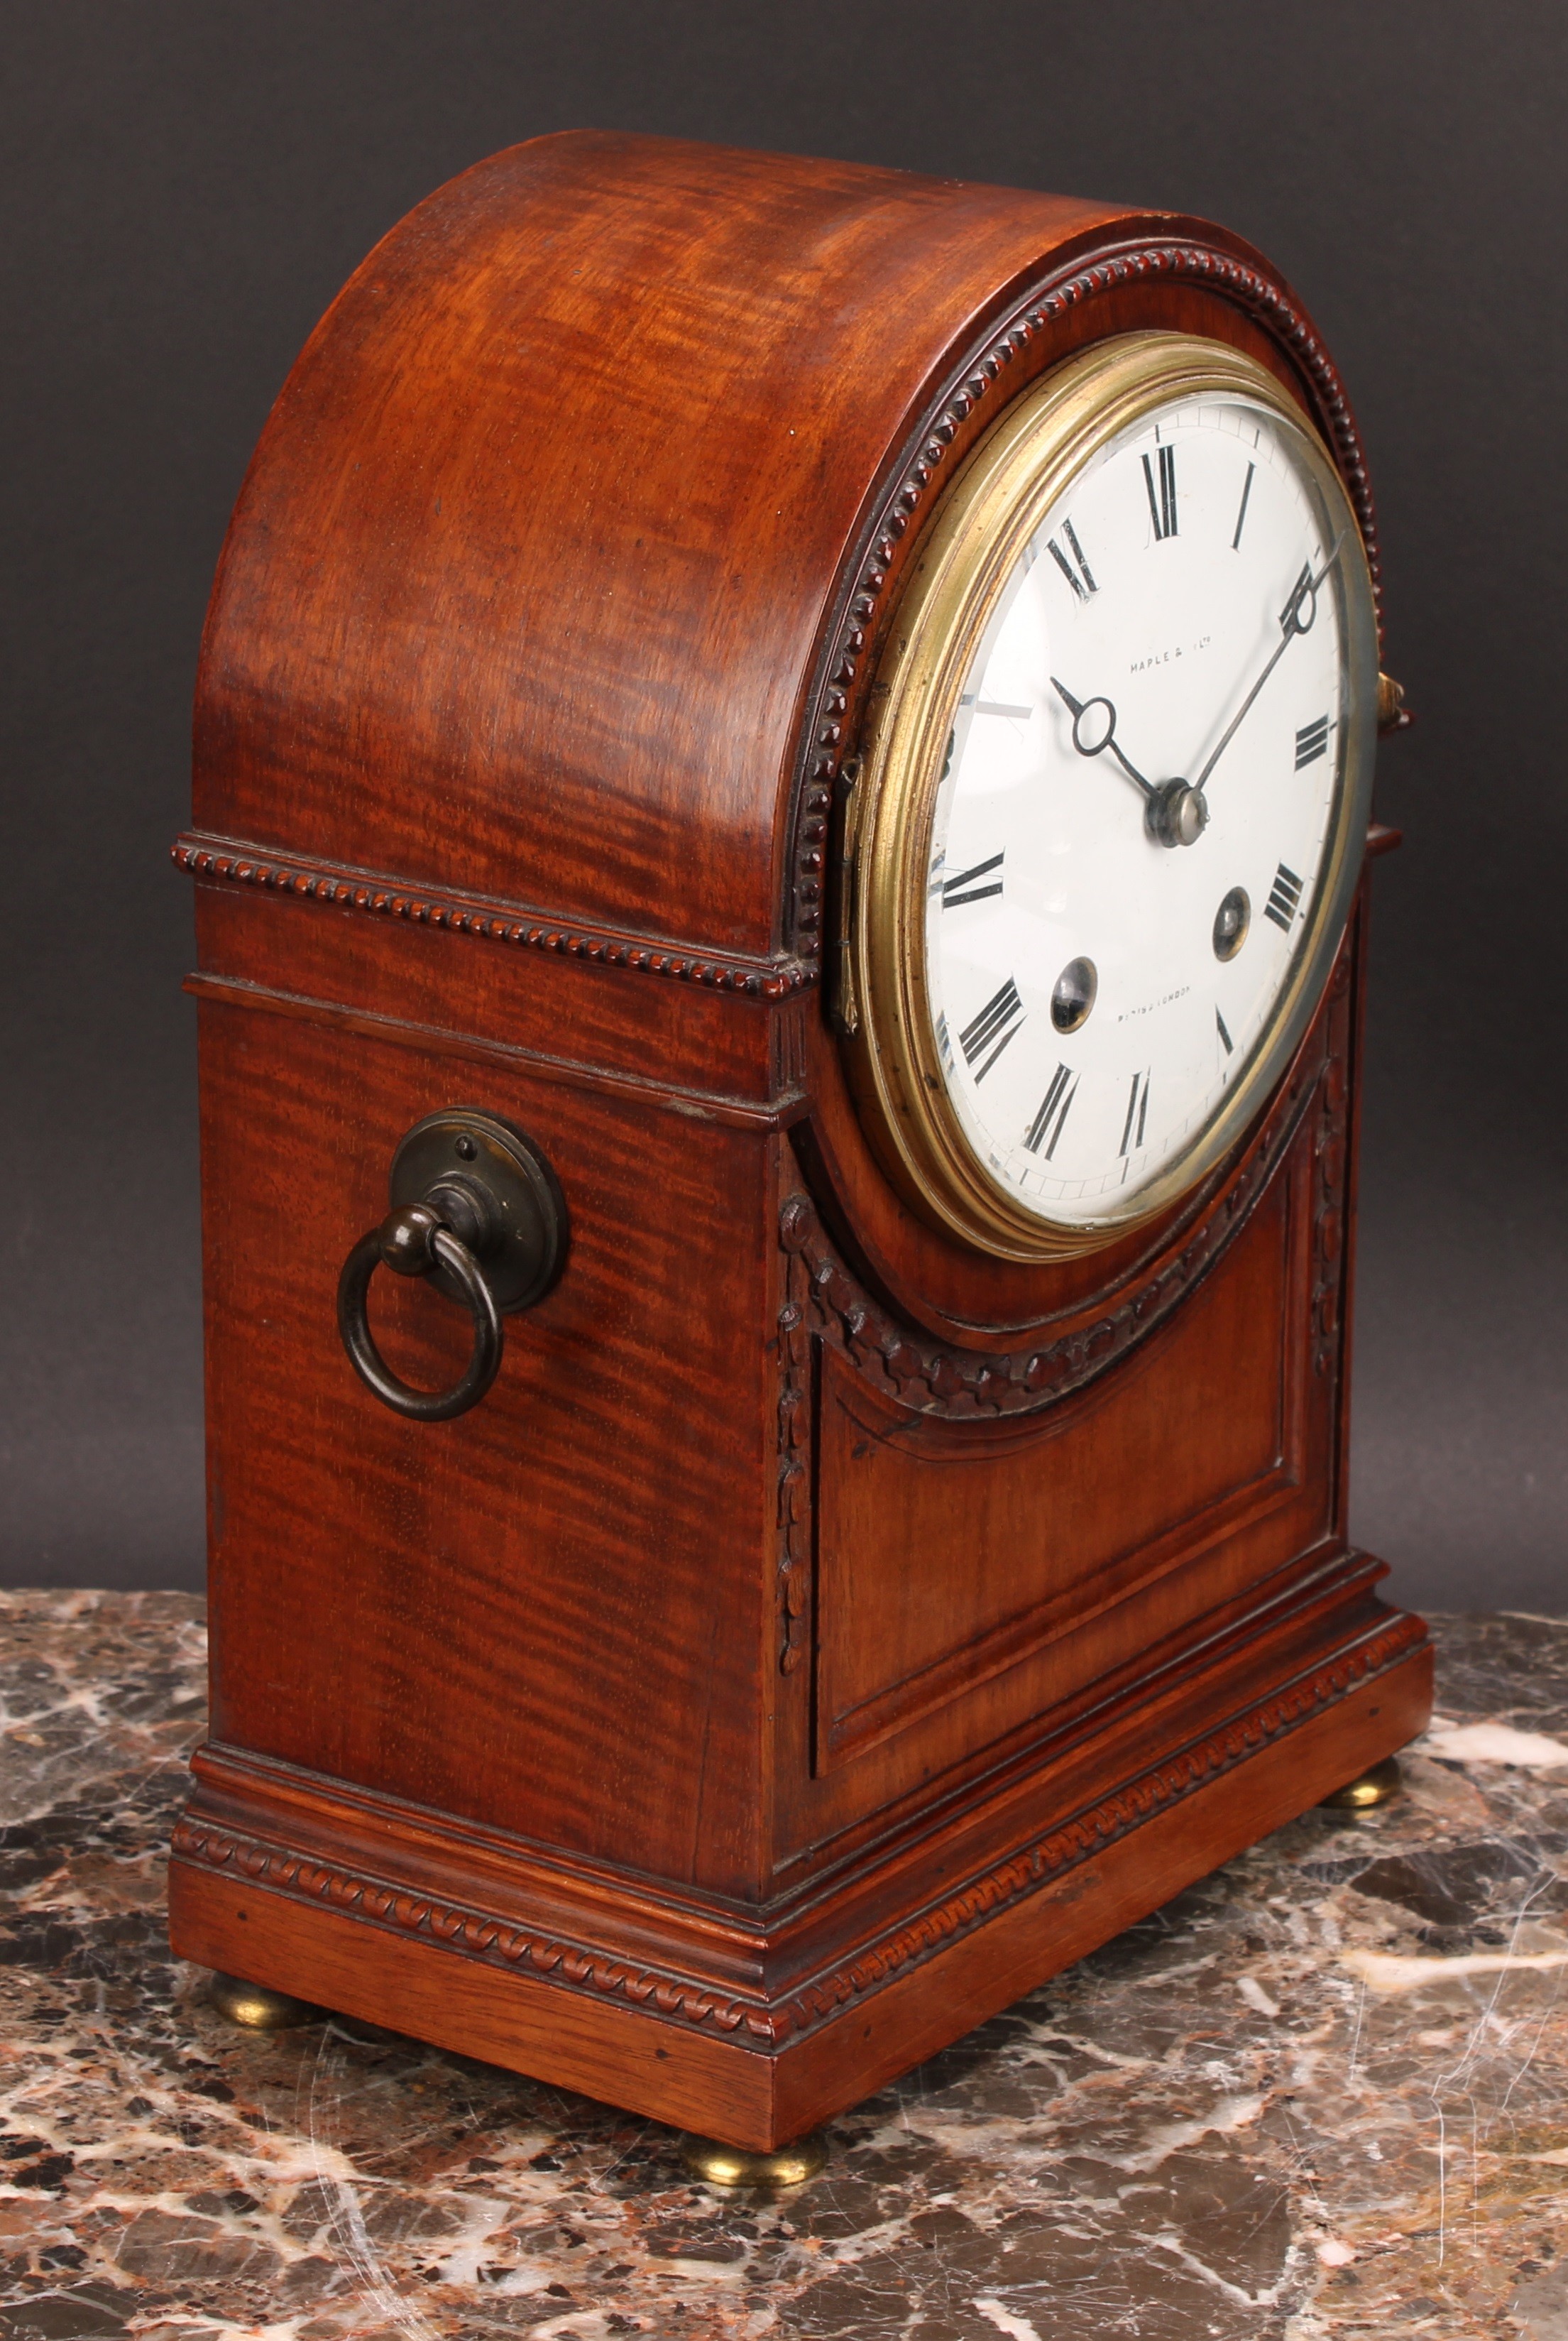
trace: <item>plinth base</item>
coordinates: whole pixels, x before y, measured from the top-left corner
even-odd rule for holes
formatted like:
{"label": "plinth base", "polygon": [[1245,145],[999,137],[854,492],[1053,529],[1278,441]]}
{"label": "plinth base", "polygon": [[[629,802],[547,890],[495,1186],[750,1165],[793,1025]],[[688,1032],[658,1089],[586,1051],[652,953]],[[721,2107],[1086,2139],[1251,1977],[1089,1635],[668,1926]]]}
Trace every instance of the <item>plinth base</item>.
{"label": "plinth base", "polygon": [[208,1747],[194,1758],[200,1787],[175,1835],[170,1873],[172,1939],[180,1956],[230,1974],[242,1965],[270,1987],[231,2007],[301,2009],[281,2020],[307,2021],[316,2004],[651,2117],[704,2140],[724,2140],[731,2177],[710,2157],[701,2175],[723,2185],[749,2185],[739,2156],[773,2157],[1138,1919],[1345,1783],[1386,1778],[1383,1758],[1424,1728],[1430,1710],[1431,1655],[1421,1623],[1376,1603],[1362,1583],[1282,1624],[1273,1643],[1244,1642],[1108,1712],[1100,1730],[1071,1738],[930,1828],[866,1852],[830,1888],[744,1910],[659,1889],[629,1874],[618,1894],[600,1871],[577,1878],[566,1862],[362,1788],[352,1791],[233,1748]]}

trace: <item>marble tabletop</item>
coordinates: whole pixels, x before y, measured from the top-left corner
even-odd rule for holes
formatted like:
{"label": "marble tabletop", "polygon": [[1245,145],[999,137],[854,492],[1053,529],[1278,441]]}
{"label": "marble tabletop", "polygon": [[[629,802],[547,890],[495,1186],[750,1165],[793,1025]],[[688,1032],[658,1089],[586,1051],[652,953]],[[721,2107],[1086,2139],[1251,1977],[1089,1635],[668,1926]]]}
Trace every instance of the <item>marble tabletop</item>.
{"label": "marble tabletop", "polygon": [[162,1912],[164,1855],[203,1714],[204,1634],[193,1596],[0,1593],[0,2341],[134,2335],[150,2341],[482,2341],[486,2338],[859,2341],[1345,2341],[1362,2336],[1568,2339],[1568,1625],[1509,1616],[1440,1621],[1439,1727],[1405,1758],[1406,1793],[1368,1817],[1308,1814],[832,2126],[828,2169],[789,2196],[729,2197],[689,2179],[661,2127],[357,2023],[262,2037],[231,2027],[167,1948]]}

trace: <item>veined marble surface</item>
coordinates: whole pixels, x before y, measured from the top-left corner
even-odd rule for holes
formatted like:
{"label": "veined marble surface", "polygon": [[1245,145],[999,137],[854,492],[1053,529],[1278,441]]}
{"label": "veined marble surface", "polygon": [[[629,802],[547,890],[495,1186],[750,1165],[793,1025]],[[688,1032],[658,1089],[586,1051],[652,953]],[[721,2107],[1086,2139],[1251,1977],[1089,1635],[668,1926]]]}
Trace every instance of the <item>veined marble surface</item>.
{"label": "veined marble surface", "polygon": [[204,1977],[171,1960],[162,1924],[163,1858],[203,1708],[202,1607],[186,1595],[0,1594],[0,2337],[137,2335],[152,2341],[473,2341],[657,2335],[663,2341],[1381,2341],[1568,2338],[1568,1624],[1501,1617],[1442,1622],[1438,1711],[1451,1722],[1406,1759],[1407,1795],[1369,1818],[1304,1818],[831,2127],[833,2161],[819,2180],[777,2200],[729,2197],[689,2181],[660,2127],[363,2026],[334,2022],[271,2037],[234,2030],[203,2003]]}

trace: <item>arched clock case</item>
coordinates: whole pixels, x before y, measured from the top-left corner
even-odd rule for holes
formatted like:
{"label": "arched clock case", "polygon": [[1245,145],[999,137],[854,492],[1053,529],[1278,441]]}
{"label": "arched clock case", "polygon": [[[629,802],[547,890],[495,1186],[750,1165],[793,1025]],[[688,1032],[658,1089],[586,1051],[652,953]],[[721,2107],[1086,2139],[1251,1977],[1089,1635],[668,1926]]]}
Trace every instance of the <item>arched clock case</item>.
{"label": "arched clock case", "polygon": [[[452,181],[390,234],[336,299],[283,387],[242,492],[213,594],[196,698],[194,826],[175,849],[197,889],[210,1472],[213,1719],[170,1868],[174,1947],[211,1967],[762,2151],[868,2094],[1414,1737],[1430,1708],[1427,1638],[1345,1534],[1348,1336],[1365,931],[1371,728],[1401,720],[1375,664],[1373,511],[1353,417],[1327,353],[1288,287],[1238,238],[1188,218],[845,165],[576,133],[512,148]],[[967,636],[935,634],[923,715],[886,744],[937,564],[1009,430],[1132,346],[1193,352],[1287,434],[1339,522],[1275,614],[1286,675],[1341,628],[1316,867],[1288,963],[1253,884],[1254,951],[1280,955],[1231,1091],[1102,1212],[1051,1201],[1045,1153],[1077,1073],[1052,1075],[1016,1171],[961,1155],[975,1071],[1010,1029],[994,1000],[968,1020],[947,1108],[933,991],[970,962],[919,959],[924,855],[963,776],[965,682],[991,613],[978,538]],[[1120,819],[1136,867],[1192,884],[1245,791],[1142,770],[1063,673],[1039,702],[1092,821]],[[908,787],[908,957],[868,839]],[[1146,465],[1153,539],[1176,527],[1173,423]],[[1075,473],[1071,451],[1005,513],[1020,545]],[[1087,604],[1097,551],[1050,523],[1056,569]],[[1061,1031],[1095,999],[1079,954],[1048,996]],[[928,1084],[906,1148],[888,1066]],[[1205,917],[1202,987],[1245,924]],[[1112,960],[1082,1041],[1112,1050]]]}

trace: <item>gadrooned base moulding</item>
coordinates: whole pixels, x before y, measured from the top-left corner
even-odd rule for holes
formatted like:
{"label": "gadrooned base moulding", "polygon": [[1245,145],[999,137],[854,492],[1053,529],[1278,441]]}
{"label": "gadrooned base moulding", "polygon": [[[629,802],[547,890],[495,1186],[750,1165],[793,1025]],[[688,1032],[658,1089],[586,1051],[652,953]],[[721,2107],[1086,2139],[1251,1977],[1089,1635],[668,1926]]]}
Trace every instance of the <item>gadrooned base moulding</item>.
{"label": "gadrooned base moulding", "polygon": [[[212,1745],[196,1758],[201,1787],[175,1837],[170,1882],[174,1943],[183,1957],[756,2151],[769,2151],[868,2095],[1317,1800],[1420,1730],[1430,1705],[1431,1655],[1423,1625],[1370,1594],[1374,1568],[1358,1558],[1335,1569],[1336,1601],[1320,1581],[1273,1632],[1084,1728],[1074,1741],[899,1845],[860,1858],[800,1898],[750,1910],[560,1859],[457,1821]],[[1245,1696],[1270,1660],[1285,1669],[1263,1696]]]}

